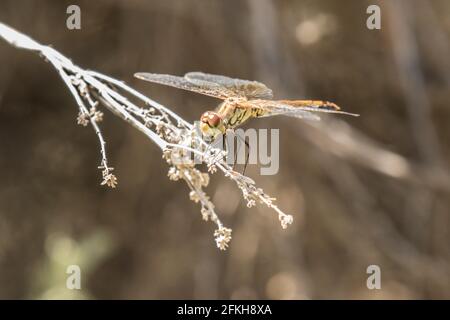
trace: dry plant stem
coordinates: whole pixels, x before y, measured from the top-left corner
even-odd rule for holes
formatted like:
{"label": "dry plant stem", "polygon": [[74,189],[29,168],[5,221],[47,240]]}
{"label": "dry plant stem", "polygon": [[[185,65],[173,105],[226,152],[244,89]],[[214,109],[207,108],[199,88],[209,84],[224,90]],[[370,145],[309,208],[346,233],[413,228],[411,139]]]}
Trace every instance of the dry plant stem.
{"label": "dry plant stem", "polygon": [[[117,177],[112,174],[113,168],[109,166],[106,149],[106,143],[98,124],[103,119],[103,113],[97,108],[102,106],[118,116],[140,131],[160,147],[164,158],[168,163],[170,167],[168,175],[171,180],[185,180],[190,190],[190,198],[195,202],[201,202],[201,213],[204,220],[210,220],[217,225],[214,235],[217,247],[224,251],[227,247],[231,239],[231,229],[224,227],[215,211],[214,205],[203,189],[209,184],[209,173],[213,173],[219,170],[227,177],[234,181],[242,193],[248,207],[252,207],[257,203],[263,204],[277,212],[282,227],[286,228],[293,220],[292,216],[284,213],[273,203],[275,199],[264,193],[262,189],[256,187],[253,180],[233,170],[226,162],[226,152],[212,147],[206,143],[194,125],[184,120],[171,110],[147,97],[130,87],[123,82],[97,72],[83,69],[75,65],[67,58],[51,47],[42,45],[25,35],[5,25],[0,22],[0,37],[16,48],[34,51],[38,53],[56,69],[77,103],[79,109],[78,124],[85,126],[90,124],[97,135],[100,145],[101,160],[99,168],[102,172],[103,180],[101,184],[114,188],[117,184]],[[197,162],[191,160],[191,155],[207,164],[208,172],[201,172],[196,166]],[[132,97],[142,102],[143,106],[139,106],[130,101],[127,96]]]}

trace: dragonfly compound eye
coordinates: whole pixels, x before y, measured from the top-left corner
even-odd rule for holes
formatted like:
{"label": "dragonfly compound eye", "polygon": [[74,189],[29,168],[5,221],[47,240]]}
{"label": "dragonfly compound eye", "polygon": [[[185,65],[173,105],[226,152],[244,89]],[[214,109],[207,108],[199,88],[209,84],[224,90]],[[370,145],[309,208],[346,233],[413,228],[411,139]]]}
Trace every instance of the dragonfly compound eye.
{"label": "dragonfly compound eye", "polygon": [[220,116],[213,112],[206,112],[202,115],[201,120],[203,123],[207,123],[210,127],[214,128],[218,127],[221,122],[222,118],[221,120]]}

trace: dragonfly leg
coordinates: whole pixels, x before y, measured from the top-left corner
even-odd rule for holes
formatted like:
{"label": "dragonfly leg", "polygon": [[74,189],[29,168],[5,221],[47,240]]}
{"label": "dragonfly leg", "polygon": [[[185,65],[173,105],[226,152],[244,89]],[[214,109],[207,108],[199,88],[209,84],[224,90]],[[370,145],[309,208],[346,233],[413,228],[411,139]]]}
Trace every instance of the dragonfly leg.
{"label": "dragonfly leg", "polygon": [[[235,168],[237,161],[237,155],[239,151],[239,144],[238,142],[237,147],[238,151],[237,149],[234,153],[234,156],[233,167],[232,167],[234,171],[234,167]],[[233,143],[234,145],[234,141],[233,139]],[[234,151],[234,148],[233,149]]]}
{"label": "dragonfly leg", "polygon": [[231,142],[227,139],[226,140],[227,135],[224,132],[225,146],[228,152],[229,148],[228,144],[233,142],[233,145],[237,136],[237,146],[236,151],[234,147],[230,149],[234,151],[233,159],[234,157],[232,168],[233,172],[237,164],[238,156],[238,152],[239,154],[241,144],[239,142],[240,139],[245,144],[246,148],[244,148],[245,160],[244,168],[242,174],[245,174],[245,171],[247,167],[249,161],[250,151],[250,146],[248,142],[239,135],[235,135],[234,131],[230,130],[231,135],[233,138]]}
{"label": "dragonfly leg", "polygon": [[[234,152],[233,159],[234,157],[232,168],[233,172],[237,163],[237,157],[239,149],[239,142],[237,145],[238,150],[235,150],[234,145],[233,148],[230,149],[234,151]],[[226,140],[227,150],[228,152],[228,140]],[[231,143],[235,144],[234,143],[234,137]]]}
{"label": "dragonfly leg", "polygon": [[227,147],[227,133],[225,132],[222,136],[222,147],[223,151],[228,150]]}
{"label": "dragonfly leg", "polygon": [[[223,140],[225,149],[227,152],[228,153],[230,149],[234,151],[233,158],[234,158],[232,166],[232,169],[233,171],[237,162],[237,152],[234,152],[235,148],[234,147],[234,139],[235,135],[233,130],[231,129],[227,129],[223,135]],[[231,134],[228,136],[233,137],[232,141],[230,142],[228,138],[227,133]],[[229,148],[229,143],[233,143],[233,148]],[[227,159],[228,161],[228,157],[227,155]]]}
{"label": "dragonfly leg", "polygon": [[[250,152],[250,147],[249,143],[245,138],[243,139],[240,135],[236,135],[238,139],[239,139],[245,143],[246,148],[244,148],[244,154],[246,158],[245,161],[244,167],[242,173],[243,176],[244,174],[248,164]],[[237,155],[239,151],[240,145],[240,143],[237,143],[238,149],[234,156],[234,163],[233,168],[234,170],[234,165],[236,164],[237,160]]]}
{"label": "dragonfly leg", "polygon": [[[225,132],[223,135],[225,150],[226,148],[227,153],[231,150],[234,152],[233,157],[234,160],[233,161],[232,168],[233,172],[237,163],[237,158],[238,150],[235,150],[234,145],[235,140],[234,135],[230,135],[230,137],[233,137],[232,141],[229,141],[229,139],[227,139],[227,135]],[[229,143],[233,143],[233,147],[231,148],[229,147]],[[237,146],[239,149],[239,142]]]}
{"label": "dragonfly leg", "polygon": [[[249,159],[250,151],[250,146],[247,140],[244,139],[244,142],[247,148],[247,152],[248,151],[246,155],[246,159],[244,167],[242,174],[243,175],[245,175],[245,171],[247,167]],[[245,150],[244,151],[245,153]]]}

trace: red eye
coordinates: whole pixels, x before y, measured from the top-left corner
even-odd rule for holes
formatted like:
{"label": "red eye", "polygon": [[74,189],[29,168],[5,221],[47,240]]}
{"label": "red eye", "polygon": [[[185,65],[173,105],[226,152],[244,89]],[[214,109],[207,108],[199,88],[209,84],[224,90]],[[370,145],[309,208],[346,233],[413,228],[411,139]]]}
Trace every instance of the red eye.
{"label": "red eye", "polygon": [[211,127],[216,127],[220,125],[221,119],[216,113],[210,112],[206,112],[202,115],[201,120],[202,122],[207,123]]}
{"label": "red eye", "polygon": [[218,115],[214,114],[208,116],[208,123],[213,127],[217,127],[219,124],[221,120],[221,119]]}

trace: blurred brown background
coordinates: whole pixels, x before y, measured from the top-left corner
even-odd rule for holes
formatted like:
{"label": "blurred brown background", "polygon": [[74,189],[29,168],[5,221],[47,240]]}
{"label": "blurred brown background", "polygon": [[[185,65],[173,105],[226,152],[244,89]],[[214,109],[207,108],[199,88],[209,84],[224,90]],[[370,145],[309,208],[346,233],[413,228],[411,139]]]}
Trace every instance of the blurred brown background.
{"label": "blurred brown background", "polygon": [[[98,142],[92,130],[76,125],[77,107],[66,87],[51,66],[32,53],[15,49],[0,40],[0,298],[268,298],[273,299],[358,298],[450,298],[450,180],[448,171],[450,155],[450,93],[450,4],[447,0],[420,1],[230,0],[138,1],[26,1],[1,0],[0,20],[42,42],[53,46],[81,66],[102,72],[123,80],[192,121],[218,101],[179,90],[145,83],[131,77],[137,70],[181,75],[196,70],[261,81],[274,89],[276,98],[314,98],[335,101],[347,111],[361,113],[361,118],[329,117],[318,126],[288,118],[272,118],[248,123],[255,127],[280,128],[280,173],[275,176],[259,176],[257,166],[249,167],[248,174],[271,195],[277,196],[279,206],[294,216],[294,224],[283,232],[274,213],[264,207],[248,209],[235,185],[217,173],[208,189],[225,224],[233,229],[233,239],[227,252],[218,251],[213,240],[213,224],[202,222],[199,206],[189,201],[187,185],[167,179],[167,167],[154,143],[107,111],[102,125],[109,150],[109,160],[119,179],[119,187],[113,191],[100,186]],[[65,290],[66,266],[74,263],[82,267],[82,291]],[[366,9],[371,3],[382,6],[382,30],[366,29]],[[66,30],[66,7],[72,3],[81,6],[82,30]],[[382,290],[368,290],[366,268],[373,264],[381,266]]]}

